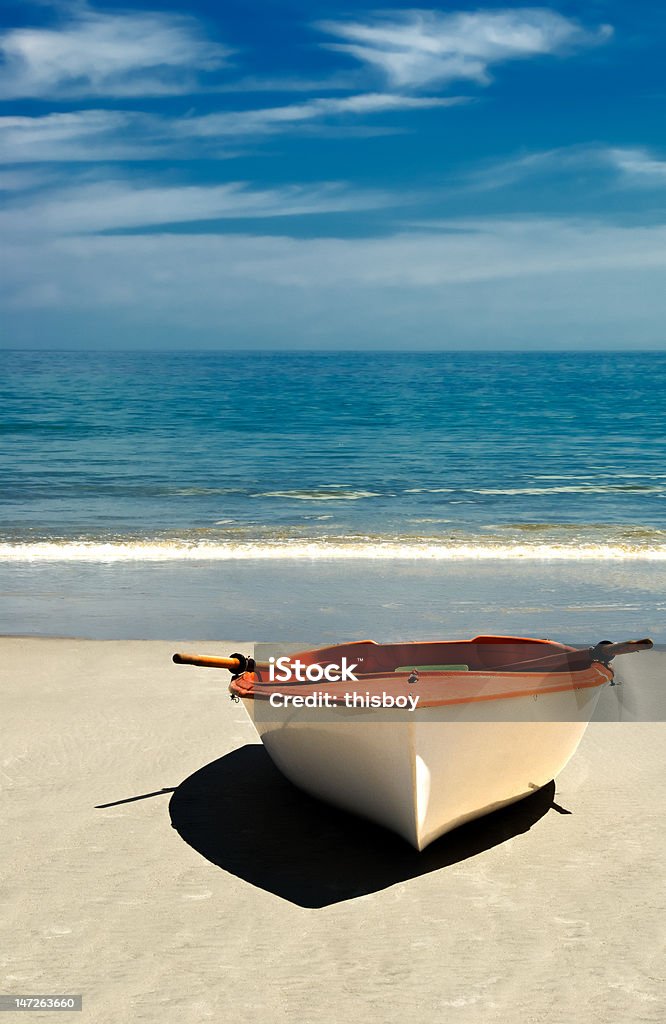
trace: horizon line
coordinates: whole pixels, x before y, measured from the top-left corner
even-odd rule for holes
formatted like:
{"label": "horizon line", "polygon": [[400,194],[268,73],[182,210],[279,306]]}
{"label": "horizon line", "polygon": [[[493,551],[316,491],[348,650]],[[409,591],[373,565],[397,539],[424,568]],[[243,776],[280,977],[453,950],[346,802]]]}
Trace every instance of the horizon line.
{"label": "horizon line", "polygon": [[500,354],[570,354],[579,355],[602,354],[666,354],[666,342],[663,347],[639,348],[465,348],[391,348],[387,347],[355,348],[255,347],[212,348],[179,348],[173,347],[127,348],[105,347],[94,348],[78,347],[0,347],[0,352],[74,353],[101,354],[123,353],[128,354],[239,354],[271,353],[324,354],[402,354],[406,355],[423,354],[473,354],[477,355]]}

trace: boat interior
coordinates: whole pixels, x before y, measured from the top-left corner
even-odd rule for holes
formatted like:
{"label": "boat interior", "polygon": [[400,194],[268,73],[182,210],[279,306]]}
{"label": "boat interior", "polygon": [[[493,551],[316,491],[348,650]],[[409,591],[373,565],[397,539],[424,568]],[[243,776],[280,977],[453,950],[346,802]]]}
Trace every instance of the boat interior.
{"label": "boat interior", "polygon": [[459,641],[408,642],[392,644],[380,644],[370,640],[359,641],[293,654],[292,659],[298,658],[304,665],[340,665],[342,658],[358,666],[354,673],[358,675],[393,672],[397,674],[426,671],[432,673],[437,672],[496,671],[526,672],[543,670],[552,671],[571,671],[571,664],[567,655],[577,649],[548,640],[540,640],[516,637],[490,636],[479,636],[469,640]]}

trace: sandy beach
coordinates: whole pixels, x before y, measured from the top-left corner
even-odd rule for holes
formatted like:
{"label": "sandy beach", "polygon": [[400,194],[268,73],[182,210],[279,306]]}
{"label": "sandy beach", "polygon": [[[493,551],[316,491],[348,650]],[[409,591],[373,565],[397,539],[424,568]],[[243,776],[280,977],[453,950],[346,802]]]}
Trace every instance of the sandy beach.
{"label": "sandy beach", "polygon": [[[122,1021],[338,1022],[353,1014],[367,1021],[392,1024],[416,1017],[431,1021],[550,1023],[661,1021],[664,928],[663,773],[666,727],[661,722],[594,722],[555,787],[440,840],[420,855],[387,832],[325,807],[297,792],[273,770],[242,707],[226,699],[226,674],[172,665],[173,643],[162,641],[91,641],[8,638],[0,640],[2,719],[2,872],[5,897],[0,958],[4,993],[83,993],[83,1019],[100,1024]],[[190,642],[202,653],[252,649],[246,642]]]}

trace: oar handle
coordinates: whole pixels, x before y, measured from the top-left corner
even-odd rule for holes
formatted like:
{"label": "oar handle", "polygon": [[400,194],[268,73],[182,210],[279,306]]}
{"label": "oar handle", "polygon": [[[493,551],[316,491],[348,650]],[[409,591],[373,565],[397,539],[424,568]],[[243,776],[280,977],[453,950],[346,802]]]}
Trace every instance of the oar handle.
{"label": "oar handle", "polygon": [[648,650],[653,648],[653,641],[649,638],[613,643],[608,641],[602,641],[595,646],[591,651],[592,660],[607,663],[614,658],[620,655],[638,652],[642,650]]}
{"label": "oar handle", "polygon": [[243,654],[235,653],[226,658],[184,653],[175,653],[172,659],[174,663],[192,665],[202,667],[220,668],[227,669],[235,675],[239,675],[247,671],[254,671],[255,665],[254,659],[250,658]]}

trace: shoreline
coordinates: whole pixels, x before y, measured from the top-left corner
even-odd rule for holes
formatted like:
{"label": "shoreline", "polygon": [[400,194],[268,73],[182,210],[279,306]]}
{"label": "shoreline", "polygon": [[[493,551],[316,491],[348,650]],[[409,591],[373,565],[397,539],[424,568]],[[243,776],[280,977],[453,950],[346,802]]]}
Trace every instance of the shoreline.
{"label": "shoreline", "polygon": [[314,540],[307,543],[209,543],[193,544],[142,542],[132,544],[76,543],[0,544],[0,565],[78,565],[155,564],[181,562],[211,563],[244,561],[271,562],[379,562],[484,563],[493,562],[522,564],[560,562],[620,562],[657,563],[666,562],[666,545],[648,546],[585,544],[490,544],[473,546],[461,543],[331,543],[327,541]]}
{"label": "shoreline", "polygon": [[666,642],[666,563],[626,561],[602,562],[435,562],[407,560],[362,560],[345,562],[283,559],[278,561],[73,563],[0,563],[0,621],[8,635],[27,632],[32,635],[125,639],[198,636],[228,634],[256,636],[259,640],[300,640],[304,635],[326,640],[370,638],[380,640],[481,635],[485,633],[542,636],[580,644],[650,635],[656,643]]}

